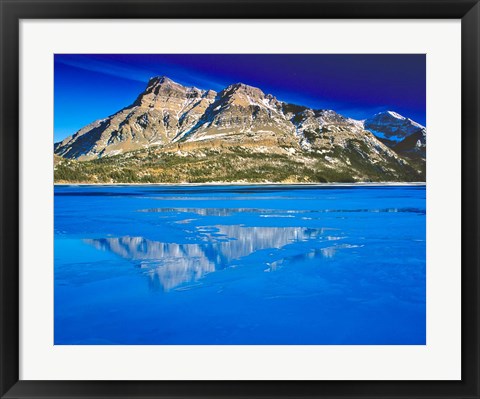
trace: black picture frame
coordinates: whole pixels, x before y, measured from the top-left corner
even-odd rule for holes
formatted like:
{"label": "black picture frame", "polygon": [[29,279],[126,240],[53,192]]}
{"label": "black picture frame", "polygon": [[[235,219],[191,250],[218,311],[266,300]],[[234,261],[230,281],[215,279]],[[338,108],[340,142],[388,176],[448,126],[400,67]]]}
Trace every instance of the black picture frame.
{"label": "black picture frame", "polygon": [[[111,0],[48,0],[28,1],[0,0],[1,22],[1,125],[0,138],[1,214],[0,265],[1,291],[0,398],[114,398],[168,398],[173,397],[196,398],[230,397],[235,398],[299,397],[336,398],[479,398],[479,304],[478,199],[479,182],[480,72],[480,6],[477,0],[237,0],[230,1],[224,0]],[[151,18],[333,18],[352,19],[356,18],[461,19],[462,59],[462,220],[462,278],[461,291],[462,345],[461,354],[462,377],[460,381],[31,381],[19,380],[19,140],[19,20],[24,19],[101,19]]]}

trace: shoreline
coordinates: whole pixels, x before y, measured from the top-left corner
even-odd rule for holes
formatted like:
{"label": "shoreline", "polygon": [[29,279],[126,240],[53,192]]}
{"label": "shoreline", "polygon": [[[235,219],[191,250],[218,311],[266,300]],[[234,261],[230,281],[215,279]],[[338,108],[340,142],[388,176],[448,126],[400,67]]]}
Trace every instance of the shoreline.
{"label": "shoreline", "polygon": [[426,186],[426,182],[366,182],[344,183],[337,182],[325,183],[289,183],[267,182],[258,183],[238,182],[230,182],[226,183],[222,182],[211,182],[207,183],[54,183],[54,186],[132,186],[157,186],[161,187],[178,186],[227,186],[310,186],[314,187],[317,186],[321,187],[324,186],[328,187],[349,186],[353,187],[366,186],[364,187],[373,186]]}

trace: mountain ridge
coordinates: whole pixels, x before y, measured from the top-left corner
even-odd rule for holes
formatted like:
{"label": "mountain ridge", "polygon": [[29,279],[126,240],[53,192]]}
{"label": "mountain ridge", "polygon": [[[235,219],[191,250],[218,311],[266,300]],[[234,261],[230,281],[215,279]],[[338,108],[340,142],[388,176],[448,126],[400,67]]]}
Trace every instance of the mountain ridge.
{"label": "mountain ridge", "polygon": [[[313,169],[310,179],[322,180],[321,176],[313,177],[317,171],[324,171],[327,181],[334,177],[356,181],[378,181],[383,178],[387,181],[423,181],[425,173],[426,129],[419,124],[392,111],[377,114],[364,121],[348,118],[332,110],[315,110],[305,106],[284,102],[256,87],[239,82],[228,86],[219,92],[184,86],[165,76],[157,76],[150,79],[144,91],[129,105],[106,118],[95,121],[54,145],[54,154],[75,165],[76,170],[87,168],[89,162],[106,164],[122,162],[143,153],[155,153],[158,160],[169,156],[190,157],[199,160],[209,156],[225,158],[228,154],[233,158],[248,153],[251,160],[261,153],[266,161],[273,156],[283,157],[283,163]],[[154,175],[153,181],[163,181],[158,170],[165,169],[159,160],[155,173],[155,166],[150,164],[150,172],[145,172],[145,167],[139,163],[139,180]],[[256,159],[253,163],[268,168],[267,164]],[[96,180],[98,176],[87,176],[87,181]],[[193,179],[187,172],[185,177],[188,182]],[[125,165],[112,168],[119,172]],[[56,173],[56,180],[61,180],[61,173]],[[56,171],[63,163],[57,163]],[[301,180],[299,175],[292,180]],[[236,163],[226,159],[226,163]]]}

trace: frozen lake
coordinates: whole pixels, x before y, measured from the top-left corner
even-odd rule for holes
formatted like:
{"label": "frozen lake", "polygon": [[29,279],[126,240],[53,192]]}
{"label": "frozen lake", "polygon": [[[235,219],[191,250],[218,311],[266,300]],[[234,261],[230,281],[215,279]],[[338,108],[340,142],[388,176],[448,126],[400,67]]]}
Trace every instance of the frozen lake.
{"label": "frozen lake", "polygon": [[151,345],[174,344],[334,344],[426,344],[426,215],[425,186],[297,186],[279,185],[219,186],[55,186],[55,344],[132,344]]}

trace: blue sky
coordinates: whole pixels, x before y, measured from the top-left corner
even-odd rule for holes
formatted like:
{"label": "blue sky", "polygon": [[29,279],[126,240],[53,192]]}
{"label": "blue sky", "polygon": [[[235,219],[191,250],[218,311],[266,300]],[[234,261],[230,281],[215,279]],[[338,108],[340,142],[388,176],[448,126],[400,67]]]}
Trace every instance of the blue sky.
{"label": "blue sky", "polygon": [[107,117],[133,102],[140,92],[144,90],[150,77],[158,75],[165,75],[181,84],[219,91],[230,84],[241,82],[261,88],[265,93],[273,94],[280,100],[308,106],[317,109],[332,109],[346,116],[363,119],[383,110],[392,110],[425,125],[426,117],[426,55],[390,54],[345,54],[341,55],[327,54],[119,54],[55,54],[55,94],[54,135],[55,141],[59,141],[95,120]]}

